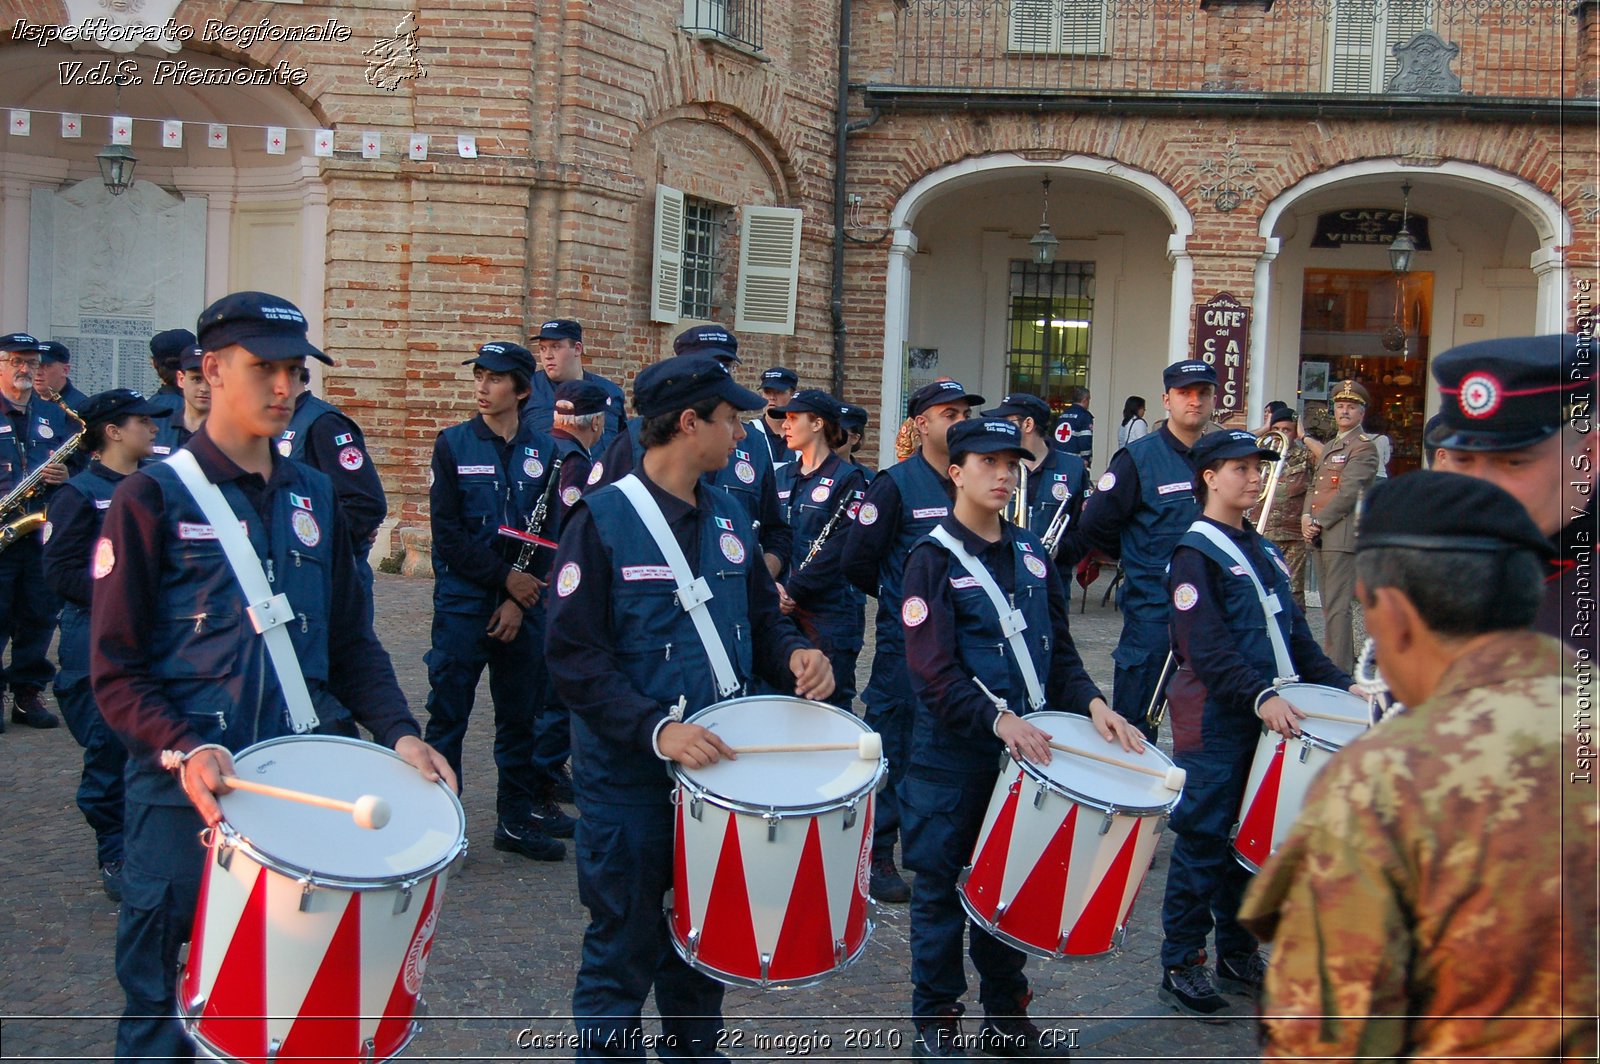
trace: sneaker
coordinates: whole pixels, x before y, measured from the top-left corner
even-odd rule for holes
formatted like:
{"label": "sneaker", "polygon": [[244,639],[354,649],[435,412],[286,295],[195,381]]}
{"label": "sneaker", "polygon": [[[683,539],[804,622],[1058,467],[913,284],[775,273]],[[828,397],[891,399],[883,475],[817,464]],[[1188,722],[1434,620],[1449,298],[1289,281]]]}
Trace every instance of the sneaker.
{"label": "sneaker", "polygon": [[870,871],[869,894],[874,900],[885,903],[904,903],[909,901],[911,896],[911,888],[901,876],[894,863],[892,856],[872,858]]}
{"label": "sneaker", "polygon": [[122,899],[122,891],[121,887],[123,863],[120,859],[106,863],[100,866],[100,876],[102,888],[108,897],[119,903]]}
{"label": "sneaker", "polygon": [[1267,969],[1267,960],[1263,951],[1257,950],[1250,953],[1218,958],[1216,983],[1219,988],[1230,992],[1258,997],[1263,987]]}
{"label": "sneaker", "polygon": [[560,861],[565,857],[566,845],[542,832],[531,820],[509,825],[502,819],[498,824],[493,839],[493,848],[500,851],[516,853],[537,861]]}
{"label": "sneaker", "polygon": [[1216,990],[1205,962],[1206,954],[1202,948],[1187,963],[1165,969],[1159,993],[1161,999],[1183,1011],[1202,1018],[1211,1018],[1208,1022],[1225,1022],[1227,1017],[1217,1017],[1216,1014],[1227,1008],[1229,1004]]}
{"label": "sneaker", "polygon": [[577,819],[564,811],[553,801],[547,801],[535,806],[529,817],[529,822],[536,828],[552,838],[570,838],[574,835]]}
{"label": "sneaker", "polygon": [[1026,1010],[1033,996],[1029,993],[1016,1003],[1013,1012],[1003,1015],[986,1012],[985,1021],[979,1036],[983,1049],[992,1056],[1065,1059],[1071,1056],[1065,1046],[1046,1046],[1042,1032],[1028,1016]]}
{"label": "sneaker", "polygon": [[59,719],[45,707],[39,690],[35,688],[15,689],[11,718],[14,723],[21,724],[38,729],[49,729],[58,727],[60,723]]}
{"label": "sneaker", "polygon": [[933,1018],[917,1024],[911,1059],[958,1058],[964,1059],[968,1057],[961,1030],[961,1019],[964,1009],[958,1004],[941,1009]]}

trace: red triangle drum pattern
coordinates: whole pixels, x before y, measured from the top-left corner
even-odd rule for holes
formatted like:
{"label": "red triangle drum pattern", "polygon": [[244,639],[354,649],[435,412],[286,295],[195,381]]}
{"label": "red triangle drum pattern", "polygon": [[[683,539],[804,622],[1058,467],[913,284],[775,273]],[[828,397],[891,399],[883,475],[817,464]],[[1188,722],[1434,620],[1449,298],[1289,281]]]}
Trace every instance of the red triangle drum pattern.
{"label": "red triangle drum pattern", "polygon": [[1002,900],[1001,894],[1007,855],[1010,849],[1020,790],[1020,778],[1008,787],[999,812],[989,832],[979,839],[977,852],[972,861],[972,870],[961,890],[974,914],[987,923],[993,923],[996,911]]}
{"label": "red triangle drum pattern", "polygon": [[360,896],[352,893],[346,902],[345,911],[307,994],[305,1007],[292,1024],[279,1052],[279,1057],[316,1064],[342,1064],[360,1056]]}
{"label": "red triangle drum pattern", "polygon": [[1279,737],[1274,745],[1268,764],[1257,785],[1247,790],[1238,830],[1234,842],[1234,848],[1251,869],[1259,869],[1275,848],[1275,834],[1278,830],[1280,793],[1287,743]]}
{"label": "red triangle drum pattern", "polygon": [[206,1000],[200,1024],[209,1042],[247,1064],[264,1064],[267,1050],[266,995],[266,901],[268,874],[258,868],[243,914],[224,953],[216,982]]}
{"label": "red triangle drum pattern", "polygon": [[721,854],[712,884],[706,920],[699,939],[699,959],[708,966],[721,971],[737,971],[757,954],[755,931],[751,917],[749,892],[746,885],[738,829],[739,817],[728,817]]}
{"label": "red triangle drum pattern", "polygon": [[833,962],[832,933],[826,904],[827,888],[822,858],[818,820],[812,820],[807,831],[789,907],[784,917],[778,943],[769,967],[769,978],[775,981],[808,978],[831,968]]}

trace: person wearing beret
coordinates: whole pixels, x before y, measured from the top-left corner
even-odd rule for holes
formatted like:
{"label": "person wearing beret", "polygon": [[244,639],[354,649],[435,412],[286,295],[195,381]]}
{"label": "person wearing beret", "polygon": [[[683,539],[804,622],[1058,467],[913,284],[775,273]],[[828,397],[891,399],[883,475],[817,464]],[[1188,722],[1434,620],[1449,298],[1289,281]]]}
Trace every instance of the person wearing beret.
{"label": "person wearing beret", "polygon": [[564,381],[585,380],[603,389],[613,401],[608,409],[602,438],[594,453],[601,454],[624,428],[625,397],[621,388],[611,380],[584,367],[583,325],[573,319],[554,319],[542,323],[536,336],[536,349],[539,366],[530,381],[531,392],[522,415],[534,431],[548,433],[553,425],[555,388]]}
{"label": "person wearing beret", "polygon": [[767,403],[764,415],[747,423],[749,434],[766,444],[769,459],[775,468],[794,460],[799,456],[785,443],[783,432],[784,418],[778,411],[792,400],[798,387],[798,375],[790,368],[775,366],[763,371],[759,391]]}
{"label": "person wearing beret", "polygon": [[[734,754],[715,732],[685,720],[710,705],[738,696],[757,678],[785,692],[823,701],[833,692],[832,672],[826,655],[808,645],[780,608],[778,594],[740,504],[708,482],[746,435],[738,413],[760,407],[759,397],[736,385],[724,364],[709,355],[671,357],[641,370],[633,388],[644,454],[631,474],[586,494],[569,515],[554,562],[546,652],[558,692],[571,714],[574,786],[581,815],[575,838],[579,897],[590,913],[572,1000],[580,1060],[603,1055],[642,1062],[646,1051],[640,1011],[652,989],[673,1058],[716,1059],[724,986],[681,960],[671,943],[662,903],[673,879],[674,806],[669,762],[697,769]],[[678,574],[712,592],[708,599],[682,592]]]}
{"label": "person wearing beret", "polygon": [[[980,833],[1005,753],[1044,765],[1052,759],[1049,737],[1023,715],[1054,708],[1089,716],[1105,741],[1135,752],[1144,748],[1139,731],[1112,711],[1084,668],[1070,635],[1065,587],[1036,534],[1002,519],[1025,463],[1035,453],[1014,422],[988,417],[955,422],[946,431],[947,471],[955,488],[952,508],[909,551],[899,612],[915,709],[908,765],[900,789],[904,861],[918,875],[911,903],[911,1013],[917,1029],[913,1058],[966,1057],[961,1025],[966,987],[962,944],[968,936],[985,1016],[978,1042],[995,1056],[1056,1057],[1026,1012],[1031,995],[1024,969],[1025,954],[969,920],[957,893],[958,876]],[[1025,623],[1012,641],[985,580]]]}
{"label": "person wearing beret", "polygon": [[95,702],[89,679],[89,619],[93,588],[90,571],[94,547],[117,484],[149,458],[159,419],[169,418],[171,412],[130,389],[115,389],[97,394],[76,408],[86,424],[85,450],[95,456],[86,469],[69,479],[50,501],[42,557],[44,580],[63,603],[58,651],[60,666],[53,689],[69,730],[83,750],[83,767],[76,795],[77,804],[94,833],[102,888],[113,900],[120,900],[123,857],[123,778],[128,756],[121,742],[108,729]]}
{"label": "person wearing beret", "polygon": [[502,527],[528,533],[529,518],[544,498],[549,515],[555,490],[549,471],[557,452],[551,436],[533,430],[522,416],[535,366],[533,355],[518,343],[486,342],[463,364],[472,366],[476,415],[439,433],[433,451],[430,479],[430,523],[433,544],[434,612],[427,663],[429,682],[427,740],[447,759],[459,779],[463,776],[462,749],[480,678],[487,667],[494,714],[494,759],[497,772],[494,848],[540,861],[562,860],[575,821],[554,802],[535,763],[535,733],[548,676],[541,647],[546,609],[542,600],[552,552],[501,534]]}
{"label": "person wearing beret", "polygon": [[1087,467],[1081,457],[1050,446],[1044,433],[1050,417],[1050,408],[1043,399],[1024,393],[1014,393],[1004,397],[999,407],[982,412],[984,417],[1001,417],[1017,425],[1031,456],[1023,461],[1027,474],[1027,498],[1022,501],[1025,527],[1038,536],[1043,536],[1059,512],[1064,516],[1066,528],[1079,518],[1087,492],[1088,482]]}
{"label": "person wearing beret", "polygon": [[889,785],[880,793],[872,847],[869,890],[879,902],[906,902],[912,891],[894,865],[894,847],[901,828],[897,790],[909,756],[915,699],[906,666],[904,630],[899,620],[905,564],[912,547],[948,515],[954,491],[945,441],[947,432],[985,401],[955,380],[941,378],[913,391],[907,408],[920,442],[918,450],[873,478],[847,537],[843,562],[845,576],[858,591],[878,598],[874,652],[869,683],[862,695],[865,722],[883,737],[884,751],[889,761]]}
{"label": "person wearing beret", "polygon": [[1350,743],[1314,778],[1292,830],[1248,890],[1239,919],[1273,945],[1261,1009],[1265,1058],[1304,1060],[1592,1060],[1596,1059],[1598,817],[1592,778],[1576,779],[1582,739],[1570,720],[1583,697],[1573,649],[1533,629],[1553,543],[1508,494],[1487,481],[1444,472],[1416,472],[1383,483],[1367,495],[1357,540],[1357,589],[1383,681],[1406,708]]}
{"label": "person wearing beret", "polygon": [[165,460],[175,451],[185,445],[199,428],[210,408],[210,387],[201,369],[203,351],[195,344],[181,356],[177,381],[183,397],[183,404],[179,411],[161,419],[158,424],[156,438],[146,462]]}
{"label": "person wearing beret", "polygon": [[1289,565],[1292,592],[1295,603],[1304,611],[1306,577],[1311,547],[1302,536],[1301,518],[1314,459],[1299,431],[1298,419],[1293,409],[1284,404],[1270,413],[1269,430],[1282,434],[1289,443],[1279,463],[1279,474],[1270,512],[1264,515],[1255,510],[1251,512],[1252,525],[1277,547]]}
{"label": "person wearing beret", "polygon": [[[55,454],[80,431],[78,425],[57,402],[43,400],[36,392],[35,381],[41,369],[43,342],[26,332],[0,335],[0,498],[5,496],[36,471],[42,469],[40,487],[13,512],[2,515],[6,523],[44,510],[55,492],[87,459],[81,448],[65,462],[56,460]],[[12,693],[11,722],[42,729],[58,727],[59,719],[45,707],[41,694],[56,672],[47,656],[61,606],[40,575],[41,534],[34,532],[21,536],[0,552],[0,658],[11,644],[10,666],[0,669],[0,683]]]}
{"label": "person wearing beret", "polygon": [[1596,517],[1596,470],[1600,465],[1600,434],[1594,430],[1596,365],[1600,360],[1594,337],[1569,334],[1484,341],[1451,349],[1434,358],[1432,370],[1442,396],[1438,424],[1426,433],[1426,445],[1437,453],[1436,468],[1485,479],[1505,490],[1522,505],[1555,549],[1544,582],[1545,595],[1535,627],[1587,651],[1591,662],[1600,657],[1600,626],[1595,619],[1594,550],[1600,530]]}
{"label": "person wearing beret", "polygon": [[[200,831],[219,822],[233,754],[255,743],[300,731],[355,737],[357,723],[427,779],[455,784],[447,761],[423,742],[385,651],[365,620],[347,532],[330,482],[323,474],[277,455],[272,445],[289,422],[296,383],[306,358],[328,359],[308,340],[306,319],[291,302],[266,293],[238,291],[208,306],[197,323],[213,405],[203,427],[174,458],[129,474],[116,486],[91,561],[90,673],[95,703],[130,755],[125,781],[123,900],[117,928],[116,972],[127,999],[117,1032],[116,1054],[123,1059],[188,1059],[195,1051],[177,1018],[175,973],[181,948],[191,933],[205,860]],[[286,597],[299,623],[280,623],[294,650],[282,672],[246,613],[250,607],[216,529],[243,525],[247,547],[273,590]],[[188,484],[221,493],[215,507],[202,507]]]}
{"label": "person wearing beret", "polygon": [[[1168,689],[1174,760],[1188,774],[1183,792],[1169,822],[1175,837],[1162,908],[1161,999],[1194,1016],[1209,1017],[1228,1008],[1218,987],[1250,995],[1259,991],[1265,963],[1255,938],[1240,926],[1235,916],[1250,875],[1230,852],[1230,830],[1240,808],[1262,725],[1288,738],[1297,735],[1302,714],[1276,694],[1275,683],[1291,678],[1357,692],[1352,677],[1329,660],[1318,646],[1301,609],[1291,600],[1288,564],[1280,552],[1243,519],[1260,495],[1262,462],[1279,458],[1246,430],[1225,430],[1200,437],[1191,450],[1202,513],[1174,547],[1167,584],[1172,606],[1171,634],[1177,670]],[[1215,934],[1215,978],[1207,964],[1207,940]]]}
{"label": "person wearing beret", "polygon": [[183,393],[177,382],[183,355],[192,350],[196,343],[196,335],[185,328],[166,330],[155,334],[149,342],[151,365],[161,383],[156,391],[149,396],[149,401],[173,411],[174,418],[183,410]]}
{"label": "person wearing beret", "polygon": [[1354,552],[1357,529],[1356,513],[1359,500],[1378,477],[1380,456],[1372,437],[1361,426],[1371,398],[1365,387],[1355,380],[1343,380],[1334,387],[1331,399],[1338,432],[1323,448],[1305,496],[1301,519],[1301,538],[1316,550],[1318,578],[1324,621],[1324,649],[1338,667],[1349,672],[1355,665],[1353,604],[1355,579]]}
{"label": "person wearing beret", "polygon": [[71,350],[64,344],[55,340],[41,341],[40,350],[42,360],[40,370],[35,381],[35,390],[45,401],[60,402],[70,410],[78,411],[89,397],[74,385],[70,378]]}

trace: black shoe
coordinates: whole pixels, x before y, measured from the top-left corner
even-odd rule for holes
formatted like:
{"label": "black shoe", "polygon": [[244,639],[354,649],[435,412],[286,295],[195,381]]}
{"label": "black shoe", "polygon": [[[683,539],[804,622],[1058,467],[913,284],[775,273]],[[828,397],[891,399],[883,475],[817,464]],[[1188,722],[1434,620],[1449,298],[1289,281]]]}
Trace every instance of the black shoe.
{"label": "black shoe", "polygon": [[113,900],[120,902],[122,898],[122,891],[121,887],[123,863],[120,859],[106,863],[100,866],[100,877],[103,891]]}
{"label": "black shoe", "polygon": [[567,765],[563,764],[554,771],[550,794],[551,799],[557,803],[570,804],[575,803],[575,794],[570,769]]}
{"label": "black shoe", "polygon": [[554,838],[570,838],[574,835],[577,819],[566,813],[554,801],[547,801],[536,806],[529,816],[529,822],[544,834]]}
{"label": "black shoe", "polygon": [[1263,987],[1267,969],[1267,959],[1261,950],[1218,959],[1216,984],[1222,990],[1254,997],[1259,995]]}
{"label": "black shoe", "polygon": [[1205,962],[1205,950],[1198,950],[1188,963],[1165,969],[1159,993],[1161,999],[1183,1011],[1211,1022],[1226,1022],[1227,1018],[1215,1015],[1228,1007],[1228,1003],[1216,990]]}
{"label": "black shoe", "polygon": [[1027,1007],[1032,997],[1031,992],[1015,1004],[1013,1012],[1002,1015],[986,1012],[985,1021],[979,1036],[983,1049],[992,1056],[1065,1059],[1071,1055],[1065,1045],[1046,1045],[1042,1032],[1027,1015]]}
{"label": "black shoe", "polygon": [[493,848],[500,851],[516,853],[537,861],[561,861],[567,852],[564,844],[546,834],[527,820],[510,826],[503,820],[498,823],[493,839]]}
{"label": "black shoe", "polygon": [[909,901],[911,896],[911,888],[900,875],[891,856],[872,858],[870,870],[869,893],[874,900],[886,903],[904,903]]}
{"label": "black shoe", "polygon": [[933,1018],[917,1023],[911,1059],[958,1058],[964,1059],[968,1057],[961,1030],[962,1005],[953,1005],[939,1011]]}
{"label": "black shoe", "polygon": [[25,688],[14,691],[14,701],[11,718],[14,723],[21,724],[37,729],[49,729],[58,727],[60,723],[59,719],[45,707],[39,691],[33,688]]}

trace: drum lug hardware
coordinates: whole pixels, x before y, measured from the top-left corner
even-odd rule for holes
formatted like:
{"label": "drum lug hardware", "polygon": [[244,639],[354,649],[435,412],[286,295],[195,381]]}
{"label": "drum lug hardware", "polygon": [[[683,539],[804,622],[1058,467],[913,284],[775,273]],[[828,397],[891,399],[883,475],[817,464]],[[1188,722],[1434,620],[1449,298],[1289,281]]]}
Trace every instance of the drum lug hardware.
{"label": "drum lug hardware", "polygon": [[302,888],[299,904],[299,912],[309,912],[311,907],[311,898],[315,887],[309,878],[302,878],[299,882]]}
{"label": "drum lug hardware", "polygon": [[268,1062],[275,1060],[281,1050],[282,1043],[280,1039],[269,1039],[265,1058]]}
{"label": "drum lug hardware", "polygon": [[1098,834],[1103,836],[1109,833],[1114,821],[1114,813],[1107,812],[1101,825]]}
{"label": "drum lug hardware", "polygon": [[1041,785],[1037,787],[1033,802],[1033,806],[1036,810],[1042,808],[1047,794],[1047,788]]}
{"label": "drum lug hardware", "polygon": [[844,939],[836,939],[834,945],[834,962],[836,966],[843,966],[847,956],[847,947]]}
{"label": "drum lug hardware", "polygon": [[783,819],[782,814],[771,811],[761,814],[767,825],[767,842],[775,842],[778,825]]}
{"label": "drum lug hardware", "polygon": [[363,1058],[364,1064],[372,1064],[375,1057],[375,1040],[370,1038],[363,1041]]}
{"label": "drum lug hardware", "polygon": [[697,928],[691,928],[688,934],[685,947],[688,954],[688,960],[692,964],[697,957],[700,938],[700,930]]}
{"label": "drum lug hardware", "polygon": [[1310,743],[1303,740],[1299,751],[1298,760],[1302,765],[1307,762],[1311,748]]}
{"label": "drum lug hardware", "polygon": [[769,970],[771,959],[771,954],[763,952],[760,956],[760,981],[761,985],[766,986],[769,982]]}
{"label": "drum lug hardware", "polygon": [[411,880],[400,884],[399,892],[396,897],[392,915],[399,915],[407,912],[412,900],[413,890],[417,881]]}
{"label": "drum lug hardware", "polygon": [[1164,832],[1167,828],[1170,815],[1164,814],[1156,818],[1152,834],[1159,835]]}
{"label": "drum lug hardware", "polygon": [[234,847],[225,840],[217,846],[216,858],[218,866],[225,872],[229,869],[233,857]]}
{"label": "drum lug hardware", "polygon": [[702,819],[703,811],[703,803],[700,795],[696,794],[690,798],[689,812],[692,818],[698,821]]}
{"label": "drum lug hardware", "polygon": [[843,820],[843,830],[848,831],[855,825],[857,819],[858,807],[858,803],[853,802],[846,808]]}
{"label": "drum lug hardware", "polygon": [[996,904],[992,920],[993,926],[998,927],[1008,910],[1009,903],[1003,901]]}

